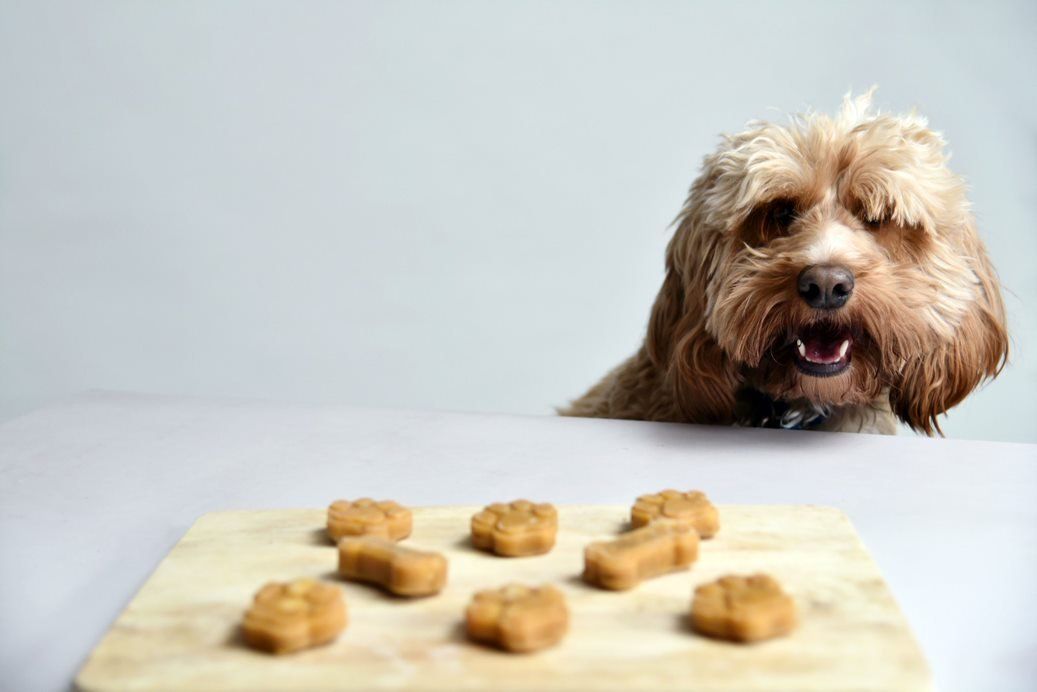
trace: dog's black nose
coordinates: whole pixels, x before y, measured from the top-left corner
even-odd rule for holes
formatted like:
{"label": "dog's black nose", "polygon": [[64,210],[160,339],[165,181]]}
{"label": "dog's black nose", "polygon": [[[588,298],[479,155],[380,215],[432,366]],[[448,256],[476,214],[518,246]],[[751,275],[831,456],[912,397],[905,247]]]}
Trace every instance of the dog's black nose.
{"label": "dog's black nose", "polygon": [[803,270],[798,277],[798,291],[801,298],[812,307],[822,309],[834,309],[842,307],[848,300],[854,288],[854,277],[851,271],[845,267],[836,265],[814,265]]}

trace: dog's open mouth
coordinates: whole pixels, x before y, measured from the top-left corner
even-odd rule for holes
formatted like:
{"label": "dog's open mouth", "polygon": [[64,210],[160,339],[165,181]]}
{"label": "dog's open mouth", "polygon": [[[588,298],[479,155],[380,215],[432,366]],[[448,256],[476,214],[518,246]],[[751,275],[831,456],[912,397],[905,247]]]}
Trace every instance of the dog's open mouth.
{"label": "dog's open mouth", "polygon": [[801,328],[795,336],[793,347],[795,364],[798,370],[804,374],[816,377],[827,377],[836,375],[847,369],[851,361],[853,338],[849,329],[830,325],[816,324]]}

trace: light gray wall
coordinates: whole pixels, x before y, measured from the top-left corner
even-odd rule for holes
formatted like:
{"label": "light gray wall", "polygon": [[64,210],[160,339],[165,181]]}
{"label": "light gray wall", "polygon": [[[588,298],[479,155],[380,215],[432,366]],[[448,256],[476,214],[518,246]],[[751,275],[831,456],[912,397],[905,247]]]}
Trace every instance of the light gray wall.
{"label": "light gray wall", "polygon": [[810,105],[831,111],[845,91],[879,83],[878,104],[891,110],[917,106],[951,141],[955,168],[969,180],[978,218],[1006,288],[1014,342],[1012,363],[1003,376],[950,415],[945,428],[952,437],[1037,441],[1037,279],[1035,91],[1037,14],[1032,3],[852,2],[763,3],[461,2],[4,2],[0,17],[0,416],[9,416],[87,387],[401,406],[541,413],[577,394],[637,346],[660,278],[667,227],[718,132]]}

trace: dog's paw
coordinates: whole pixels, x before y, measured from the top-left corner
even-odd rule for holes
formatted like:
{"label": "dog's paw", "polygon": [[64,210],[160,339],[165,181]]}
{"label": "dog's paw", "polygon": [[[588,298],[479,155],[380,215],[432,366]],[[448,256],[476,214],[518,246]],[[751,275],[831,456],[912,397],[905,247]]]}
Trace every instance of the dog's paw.
{"label": "dog's paw", "polygon": [[509,504],[493,503],[472,517],[471,524],[472,543],[475,547],[504,556],[526,556],[547,553],[554,545],[557,532],[557,512],[553,505],[545,503],[537,504],[524,500],[517,500]]}

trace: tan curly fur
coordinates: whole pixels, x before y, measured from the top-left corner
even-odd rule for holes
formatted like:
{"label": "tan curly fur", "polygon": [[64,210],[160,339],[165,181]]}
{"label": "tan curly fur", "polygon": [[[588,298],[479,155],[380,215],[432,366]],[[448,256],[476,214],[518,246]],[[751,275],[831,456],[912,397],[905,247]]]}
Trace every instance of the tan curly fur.
{"label": "tan curly fur", "polygon": [[[940,432],[937,417],[958,403],[986,378],[997,376],[1008,354],[1005,314],[998,281],[975,227],[963,181],[948,169],[944,141],[919,114],[891,115],[871,109],[872,91],[854,99],[848,94],[837,117],[816,113],[794,116],[787,125],[753,121],[741,134],[725,136],[717,150],[707,157],[680,213],[666,255],[666,277],[653,307],[643,347],[563,411],[564,415],[724,424],[738,423],[738,393],[751,389],[793,406],[826,412],[825,429],[895,433],[897,418],[925,433]],[[829,377],[810,376],[792,365],[797,334],[821,324],[853,335],[852,360],[844,371]],[[856,282],[848,302],[839,310],[812,309],[797,293],[796,279],[806,266],[834,262],[851,269]]]}

